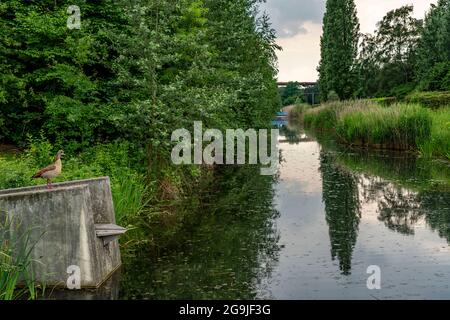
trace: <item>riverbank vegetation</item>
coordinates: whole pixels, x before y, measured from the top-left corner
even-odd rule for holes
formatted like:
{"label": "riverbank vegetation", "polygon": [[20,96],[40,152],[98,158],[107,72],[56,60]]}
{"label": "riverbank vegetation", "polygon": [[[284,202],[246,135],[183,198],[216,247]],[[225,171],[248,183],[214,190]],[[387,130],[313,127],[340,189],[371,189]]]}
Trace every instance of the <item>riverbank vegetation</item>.
{"label": "riverbank vegetation", "polygon": [[[63,172],[57,181],[87,178],[106,175],[111,177],[113,195],[118,223],[130,229],[121,240],[129,249],[130,255],[136,246],[157,252],[175,243],[174,236],[183,225],[189,222],[190,207],[200,207],[202,194],[217,173],[214,168],[203,166],[175,166],[170,161],[172,131],[181,128],[192,130],[194,121],[203,121],[203,129],[268,128],[273,115],[280,107],[276,78],[276,53],[275,35],[267,16],[258,10],[258,1],[196,0],[170,1],[153,0],[127,1],[105,0],[93,2],[79,1],[12,1],[0,3],[0,70],[0,143],[12,144],[21,149],[20,153],[0,155],[0,188],[21,187],[41,183],[30,178],[37,169],[48,164],[57,149],[64,149]],[[79,5],[81,14],[81,29],[68,29],[67,24],[69,5]]]}
{"label": "riverbank vegetation", "polygon": [[420,151],[424,156],[433,157],[440,157],[450,159],[450,108],[443,108],[434,112],[417,104],[398,103],[387,107],[368,100],[349,101],[328,103],[316,108],[308,110],[304,115],[303,121],[306,127],[334,132],[338,140],[349,145],[386,149]]}
{"label": "riverbank vegetation", "polygon": [[[319,85],[322,99],[329,101],[318,108],[296,113],[303,113],[303,118],[306,126],[321,130],[331,130],[342,143],[373,148],[419,151],[422,155],[450,159],[450,93],[449,69],[450,53],[449,49],[450,33],[447,27],[450,23],[450,0],[441,0],[430,8],[424,21],[413,17],[413,5],[408,5],[388,12],[378,24],[374,34],[360,34],[354,0],[342,1],[328,0],[323,29],[321,60],[318,70],[320,74]],[[340,10],[348,10],[348,19],[339,19],[337,15]],[[346,30],[345,35],[339,30]]]}

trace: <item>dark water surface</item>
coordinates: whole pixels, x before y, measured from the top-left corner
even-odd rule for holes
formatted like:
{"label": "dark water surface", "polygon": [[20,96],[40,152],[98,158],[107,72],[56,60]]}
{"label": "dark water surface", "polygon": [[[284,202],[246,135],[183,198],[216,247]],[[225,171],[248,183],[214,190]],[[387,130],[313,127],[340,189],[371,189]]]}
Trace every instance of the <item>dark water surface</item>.
{"label": "dark water surface", "polygon": [[[125,259],[118,294],[113,298],[130,299],[411,299],[450,299],[450,164],[445,162],[425,160],[403,153],[395,154],[342,150],[326,138],[313,138],[294,126],[283,128],[280,143],[283,161],[277,178],[259,176],[258,167],[226,168],[219,184],[219,192],[213,196],[197,227],[184,231],[179,247],[155,259],[131,258]],[[372,265],[379,266],[381,271],[381,290],[367,289],[367,268]]]}

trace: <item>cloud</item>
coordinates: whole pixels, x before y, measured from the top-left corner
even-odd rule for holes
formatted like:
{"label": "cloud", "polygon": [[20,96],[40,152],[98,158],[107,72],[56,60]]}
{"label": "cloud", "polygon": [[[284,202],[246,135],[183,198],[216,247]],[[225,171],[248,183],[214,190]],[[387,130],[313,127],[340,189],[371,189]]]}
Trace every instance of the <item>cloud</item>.
{"label": "cloud", "polygon": [[279,38],[289,38],[294,37],[299,34],[305,34],[309,31],[303,25],[308,22],[316,24],[321,24],[325,8],[325,0],[267,0],[266,3],[261,4],[261,10],[267,12],[270,16],[271,20]]}

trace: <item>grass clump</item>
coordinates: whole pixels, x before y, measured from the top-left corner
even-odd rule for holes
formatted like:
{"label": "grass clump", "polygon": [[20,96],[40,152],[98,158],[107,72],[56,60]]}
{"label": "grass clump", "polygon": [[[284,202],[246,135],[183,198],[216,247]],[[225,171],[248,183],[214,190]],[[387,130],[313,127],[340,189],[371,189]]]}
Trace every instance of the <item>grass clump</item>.
{"label": "grass clump", "polygon": [[289,112],[289,117],[292,119],[297,119],[297,120],[301,119],[306,112],[307,110],[311,109],[311,105],[304,103],[300,103],[302,104],[296,104]]}
{"label": "grass clump", "polygon": [[401,150],[413,149],[417,149],[419,143],[424,140],[430,137],[432,122],[431,116],[427,110],[417,105],[401,104],[397,104],[389,108],[384,108],[380,106],[372,106],[368,108],[355,109],[351,110],[345,109],[339,114],[336,126],[336,132],[339,138],[348,143],[351,144]]}
{"label": "grass clump", "polygon": [[419,143],[419,149],[424,156],[433,157],[441,157],[445,158],[450,159],[450,106],[436,111],[431,113],[432,121],[431,134],[429,139],[425,139]]}
{"label": "grass clump", "polygon": [[304,122],[305,126],[318,130],[329,130],[333,129],[336,122],[337,113],[340,103],[330,103],[325,105],[313,108],[306,112],[304,116]]}
{"label": "grass clump", "polygon": [[383,106],[374,101],[366,100],[357,100],[353,101],[335,102],[325,104],[307,111],[304,116],[304,122],[307,127],[319,130],[326,130],[333,131],[341,142],[352,145],[384,149],[407,150],[419,151],[425,156],[450,158],[450,108],[442,108],[438,110],[431,110],[418,104],[406,103],[399,103],[388,106]]}
{"label": "grass clump", "polygon": [[0,225],[0,300],[16,300],[25,297],[31,300],[37,299],[40,292],[45,293],[45,288],[36,283],[32,265],[34,261],[31,255],[33,249],[36,244],[31,239],[31,230],[26,230],[23,232],[18,232],[19,224],[13,223],[13,220],[9,218],[7,214],[2,214]]}

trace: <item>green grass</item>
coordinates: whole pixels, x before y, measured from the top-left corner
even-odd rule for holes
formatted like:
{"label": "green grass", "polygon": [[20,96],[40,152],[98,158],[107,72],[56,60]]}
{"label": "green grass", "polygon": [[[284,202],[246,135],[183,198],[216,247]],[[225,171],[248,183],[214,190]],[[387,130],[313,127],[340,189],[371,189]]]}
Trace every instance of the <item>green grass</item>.
{"label": "green grass", "polygon": [[289,113],[289,117],[293,119],[301,119],[305,113],[305,112],[311,108],[311,105],[304,103],[300,104],[297,104],[291,109]]}
{"label": "green grass", "polygon": [[337,114],[338,110],[342,107],[340,102],[330,102],[328,104],[313,108],[307,111],[304,116],[304,122],[305,126],[318,130],[332,130],[337,120]]}
{"label": "green grass", "polygon": [[442,157],[450,159],[450,106],[436,111],[431,113],[432,118],[432,122],[431,135],[429,139],[425,139],[421,141],[419,145],[419,149],[422,155],[430,157]]}
{"label": "green grass", "polygon": [[398,104],[388,108],[384,108],[380,106],[372,106],[368,108],[345,110],[340,113],[336,125],[336,133],[338,137],[347,143],[381,148],[396,149],[400,150],[417,149],[418,143],[430,137],[432,122],[431,116],[427,110],[417,105]]}
{"label": "green grass", "polygon": [[46,286],[42,286],[36,283],[33,271],[33,261],[31,255],[33,249],[36,244],[31,241],[30,236],[32,230],[25,230],[25,232],[18,232],[18,222],[13,222],[6,213],[0,222],[0,300],[16,300],[25,297],[32,300],[37,299],[40,293],[44,294]]}
{"label": "green grass", "polygon": [[449,107],[434,111],[416,104],[399,103],[388,106],[382,106],[373,101],[364,100],[329,103],[307,111],[304,117],[305,126],[318,130],[330,131],[334,132],[338,140],[346,144],[375,148],[419,151],[425,156],[435,156],[450,159],[450,131],[449,127],[450,117]]}

